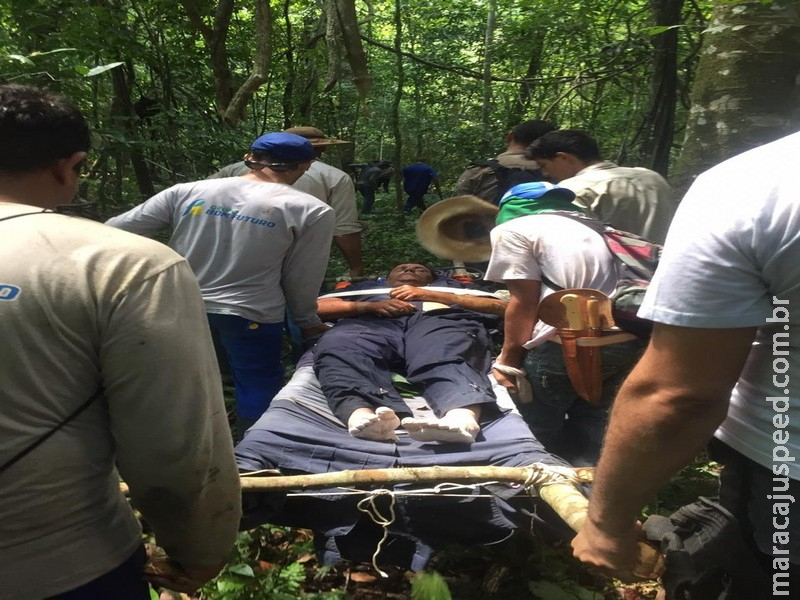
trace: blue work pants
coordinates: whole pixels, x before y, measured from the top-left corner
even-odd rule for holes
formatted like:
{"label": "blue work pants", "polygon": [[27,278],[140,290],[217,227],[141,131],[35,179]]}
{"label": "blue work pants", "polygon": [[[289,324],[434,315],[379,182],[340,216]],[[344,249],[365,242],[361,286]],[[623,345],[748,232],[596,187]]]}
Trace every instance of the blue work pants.
{"label": "blue work pants", "polygon": [[249,420],[258,419],[268,407],[271,400],[282,386],[284,374],[281,358],[283,323],[266,324],[258,323],[233,315],[208,313],[208,321],[214,337],[224,349],[232,372],[235,390],[237,416]]}
{"label": "blue work pants", "polygon": [[404,373],[408,381],[421,386],[423,396],[439,418],[449,410],[476,404],[490,404],[494,407],[496,402],[487,374],[491,365],[492,343],[486,327],[474,313],[455,312],[434,314],[421,312],[405,317],[382,318],[369,316],[341,320],[321,337],[314,349],[315,371],[333,413],[345,424],[355,409],[388,406],[399,414],[408,413],[407,407],[391,382],[391,371]]}

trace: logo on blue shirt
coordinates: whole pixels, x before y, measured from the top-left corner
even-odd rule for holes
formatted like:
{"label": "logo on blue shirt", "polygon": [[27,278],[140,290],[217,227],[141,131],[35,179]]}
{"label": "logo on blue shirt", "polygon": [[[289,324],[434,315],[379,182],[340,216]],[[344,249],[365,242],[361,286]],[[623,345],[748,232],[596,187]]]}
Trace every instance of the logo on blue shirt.
{"label": "logo on blue shirt", "polygon": [[199,215],[203,213],[203,206],[206,201],[201,199],[194,201],[190,204],[187,207],[181,215],[182,216],[192,215],[194,216]]}
{"label": "logo on blue shirt", "polygon": [[15,300],[21,291],[19,287],[7,284],[0,284],[0,301],[8,301]]}

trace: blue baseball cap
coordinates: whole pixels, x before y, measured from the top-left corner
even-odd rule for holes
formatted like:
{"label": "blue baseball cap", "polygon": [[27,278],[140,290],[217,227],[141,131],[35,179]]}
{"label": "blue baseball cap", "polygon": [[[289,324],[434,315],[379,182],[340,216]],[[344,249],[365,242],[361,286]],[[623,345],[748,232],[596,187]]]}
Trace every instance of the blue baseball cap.
{"label": "blue baseball cap", "polygon": [[250,146],[251,151],[263,152],[273,159],[288,162],[304,162],[315,159],[316,154],[309,140],[301,136],[290,133],[280,132],[276,132],[263,135],[254,141]]}
{"label": "blue baseball cap", "polygon": [[568,189],[553,184],[549,182],[542,181],[540,182],[529,182],[518,184],[507,191],[502,197],[500,201],[501,206],[508,198],[515,197],[529,199],[536,199],[546,195],[560,197],[566,200],[572,201],[575,197],[575,193]]}

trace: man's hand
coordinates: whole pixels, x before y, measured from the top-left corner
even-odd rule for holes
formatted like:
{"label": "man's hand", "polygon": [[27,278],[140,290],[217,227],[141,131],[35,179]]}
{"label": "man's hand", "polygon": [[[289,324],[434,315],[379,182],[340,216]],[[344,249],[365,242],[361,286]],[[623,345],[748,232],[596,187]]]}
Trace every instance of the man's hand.
{"label": "man's hand", "polygon": [[321,323],[321,324],[313,327],[307,328],[302,328],[301,332],[304,339],[309,339],[321,335],[330,329],[330,325],[325,323]]}
{"label": "man's hand", "polygon": [[417,311],[414,305],[399,299],[393,298],[385,301],[363,303],[369,305],[369,312],[384,317],[389,317],[404,316],[412,314]]}
{"label": "man's hand", "polygon": [[655,575],[648,573],[639,573],[635,576],[633,572],[637,565],[637,560],[639,556],[639,547],[638,540],[642,539],[641,526],[638,522],[632,523],[630,529],[620,536],[610,536],[594,525],[591,520],[587,519],[582,530],[578,533],[571,543],[574,556],[586,564],[621,580],[630,582],[642,576]]}
{"label": "man's hand", "polygon": [[504,387],[512,398],[512,399],[516,399],[518,392],[515,379],[504,374],[495,367],[492,368],[492,373],[497,383]]}
{"label": "man's hand", "polygon": [[192,594],[208,581],[216,577],[225,565],[225,562],[215,566],[184,566],[169,558],[162,548],[147,543],[148,560],[144,568],[144,577],[146,581],[155,587],[162,587],[174,591]]}
{"label": "man's hand", "polygon": [[441,302],[440,296],[444,296],[446,294],[443,294],[409,285],[401,285],[392,289],[389,293],[390,297],[408,301],[434,301]]}

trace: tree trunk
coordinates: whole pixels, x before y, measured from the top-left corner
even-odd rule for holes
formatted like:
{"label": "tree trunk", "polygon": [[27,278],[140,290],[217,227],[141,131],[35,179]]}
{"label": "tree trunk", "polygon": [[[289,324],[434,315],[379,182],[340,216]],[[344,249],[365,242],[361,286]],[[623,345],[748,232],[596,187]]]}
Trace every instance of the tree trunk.
{"label": "tree trunk", "polygon": [[402,37],[402,19],[401,0],[395,0],[394,20],[395,30],[394,45],[396,61],[396,85],[395,94],[391,109],[391,122],[394,139],[394,154],[393,158],[397,213],[402,214],[403,206],[402,171],[402,138],[400,124],[400,104],[403,94],[404,78],[403,57],[401,53]]}
{"label": "tree trunk", "polygon": [[482,128],[482,132],[481,149],[482,155],[489,155],[493,145],[492,126],[492,50],[494,36],[495,22],[497,4],[497,0],[489,0],[487,10],[484,44],[483,71]]}
{"label": "tree trunk", "polygon": [[126,152],[120,149],[116,156],[118,166],[125,162],[125,154],[130,159],[139,191],[145,199],[155,195],[153,181],[140,145],[136,143],[139,139],[136,124],[137,117],[133,109],[133,105],[131,101],[131,89],[134,79],[134,66],[129,60],[125,65],[116,68],[111,71],[114,96],[111,107],[112,120],[117,122],[121,130],[125,131],[128,143]]}
{"label": "tree trunk", "polygon": [[677,100],[678,75],[677,68],[678,32],[677,26],[681,23],[683,0],[651,0],[651,8],[656,27],[670,27],[667,30],[654,36],[652,43],[653,47],[653,69],[650,87],[650,105],[641,130],[642,153],[648,158],[649,167],[665,177],[668,173],[670,153],[674,136],[674,123]]}
{"label": "tree trunk", "polygon": [[227,38],[234,7],[234,0],[218,0],[212,27],[207,26],[194,0],[180,0],[190,22],[202,36],[210,56],[210,64],[214,77],[216,108],[223,121],[234,127],[243,118],[245,108],[255,92],[267,79],[271,61],[272,39],[271,40],[272,16],[269,0],[256,0],[254,14],[255,55],[251,72],[243,84],[237,88],[230,68],[227,47]]}
{"label": "tree trunk", "polygon": [[[508,129],[512,129],[521,122],[525,120],[529,102],[535,85],[529,81],[525,81],[519,84],[519,91],[513,102],[506,125]],[[531,80],[537,77],[539,73],[546,32],[537,29],[530,32],[534,39],[526,72],[524,76],[525,80]]]}
{"label": "tree trunk", "polygon": [[269,0],[256,0],[254,14],[255,36],[255,52],[252,69],[248,77],[232,96],[223,113],[223,121],[235,126],[243,116],[247,104],[252,98],[255,92],[267,81],[269,72],[271,68],[272,42],[272,14]]}
{"label": "tree trunk", "polygon": [[284,24],[286,31],[286,48],[284,54],[286,61],[286,79],[282,98],[283,118],[284,130],[293,126],[294,102],[294,88],[295,72],[292,27],[290,16],[290,0],[284,0],[283,7],[283,12]]}
{"label": "tree trunk", "polygon": [[684,146],[673,172],[672,182],[683,192],[699,173],[732,156],[800,129],[800,95],[798,87],[800,67],[800,6],[794,0],[775,0],[769,3],[716,0],[710,25],[705,34],[702,53],[692,91],[691,109]]}
{"label": "tree trunk", "polygon": [[365,99],[371,89],[373,81],[368,69],[366,56],[363,49],[355,8],[355,0],[334,0],[341,29],[343,45],[347,59],[352,71],[353,79],[361,100]]}

